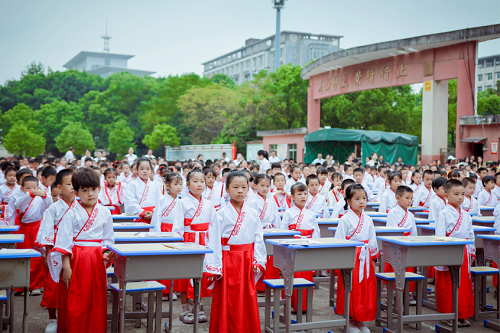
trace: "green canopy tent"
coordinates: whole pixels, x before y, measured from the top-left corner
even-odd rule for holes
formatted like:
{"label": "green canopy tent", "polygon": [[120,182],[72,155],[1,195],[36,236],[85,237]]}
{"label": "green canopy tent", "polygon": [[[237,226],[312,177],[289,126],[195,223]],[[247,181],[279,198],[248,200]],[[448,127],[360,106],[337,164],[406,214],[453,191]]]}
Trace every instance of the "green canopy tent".
{"label": "green canopy tent", "polygon": [[373,152],[383,156],[385,161],[389,163],[395,163],[400,156],[404,163],[416,165],[417,161],[418,147],[418,137],[408,134],[389,132],[361,130],[333,128],[316,131],[305,136],[305,148],[304,163],[310,163],[321,153],[325,156],[328,154],[333,155],[334,159],[341,162],[345,161],[350,154],[355,151],[355,145],[361,143],[363,166],[367,157],[370,157]]}

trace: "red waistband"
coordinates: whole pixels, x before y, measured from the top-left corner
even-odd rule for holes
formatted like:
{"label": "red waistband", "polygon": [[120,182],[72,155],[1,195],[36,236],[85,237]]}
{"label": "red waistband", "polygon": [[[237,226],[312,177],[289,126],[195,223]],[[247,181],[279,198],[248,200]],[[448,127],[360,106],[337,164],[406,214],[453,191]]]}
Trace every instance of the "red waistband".
{"label": "red waistband", "polygon": [[295,229],[295,230],[300,232],[301,234],[301,236],[310,236],[312,235],[314,230],[312,229],[308,230],[300,229]]}
{"label": "red waistband", "polygon": [[101,243],[102,241],[102,239],[85,240],[78,240],[74,238],[73,237],[73,241],[82,242],[96,242]]}
{"label": "red waistband", "polygon": [[189,225],[191,229],[191,231],[205,232],[208,231],[209,226],[209,222],[205,223],[201,223],[193,224]]}
{"label": "red waistband", "polygon": [[227,238],[222,238],[221,240],[221,244],[224,246],[229,246],[231,251],[246,251],[253,250],[254,248],[254,244],[252,243],[244,244],[240,244],[236,245],[228,244],[227,243],[229,239]]}

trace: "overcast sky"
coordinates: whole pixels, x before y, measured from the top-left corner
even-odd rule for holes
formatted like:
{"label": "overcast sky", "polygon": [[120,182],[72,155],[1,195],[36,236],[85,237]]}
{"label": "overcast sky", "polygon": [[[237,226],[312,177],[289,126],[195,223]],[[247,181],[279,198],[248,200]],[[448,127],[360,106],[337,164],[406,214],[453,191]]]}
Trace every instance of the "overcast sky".
{"label": "overcast sky", "polygon": [[[135,55],[129,62],[129,68],[156,71],[155,76],[165,76],[193,72],[202,75],[202,63],[241,47],[247,38],[265,38],[275,33],[275,11],[270,0],[213,0],[183,1],[161,0],[121,1],[94,0],[76,1],[2,0],[0,4],[0,84],[11,78],[18,79],[23,68],[32,61],[41,62],[55,70],[64,70],[63,65],[81,51],[103,52],[103,40],[99,37],[104,34],[106,18],[108,22],[108,31],[112,38],[110,42],[111,52]],[[426,0],[412,1],[390,0],[358,0],[344,1],[322,0],[288,0],[282,14],[282,30],[327,34],[343,35],[339,47],[346,48],[416,36],[500,23],[500,0],[484,0],[477,2],[466,0]],[[479,44],[479,57],[500,53],[500,39]]]}

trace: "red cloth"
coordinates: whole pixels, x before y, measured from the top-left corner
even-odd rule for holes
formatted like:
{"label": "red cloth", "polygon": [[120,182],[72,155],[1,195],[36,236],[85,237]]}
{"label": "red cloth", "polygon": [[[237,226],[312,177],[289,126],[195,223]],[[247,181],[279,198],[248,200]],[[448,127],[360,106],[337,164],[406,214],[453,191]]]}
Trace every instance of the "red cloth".
{"label": "red cloth", "polygon": [[120,215],[121,213],[121,211],[120,206],[114,205],[110,205],[108,206],[112,206],[115,208],[112,210],[110,210],[111,214],[114,215]]}
{"label": "red cloth", "polygon": [[431,267],[427,267],[427,278],[435,278],[436,275],[434,266],[429,266]]}
{"label": "red cloth", "polygon": [[[498,285],[498,277],[497,275],[493,275],[493,284],[496,288]],[[497,266],[496,262],[493,262],[492,267],[494,268],[498,268],[498,264]]]}
{"label": "red cloth", "polygon": [[[386,262],[384,268],[384,273],[389,273],[394,272],[393,266]],[[410,282],[409,287],[409,292],[414,292],[416,289],[416,283],[414,282]],[[406,273],[407,272],[415,273],[415,268],[413,267],[407,267],[406,269]],[[385,281],[384,284],[387,284]],[[395,284],[394,285],[395,287]]]}
{"label": "red cloth", "polygon": [[[464,260],[460,272],[460,285],[458,289],[458,319],[467,319],[474,314],[474,301],[472,283],[471,279],[469,276],[469,270],[467,262],[467,249],[464,250]],[[453,313],[452,302],[452,288],[450,272],[448,271],[436,271],[436,279],[435,286],[437,311],[444,313]]]}
{"label": "red cloth", "polygon": [[[314,275],[314,271],[305,271],[303,272],[298,272],[294,273],[294,278],[303,278],[311,282],[313,282]],[[294,310],[297,310],[297,306],[298,291],[294,289],[291,299],[291,304]],[[302,292],[302,310],[305,311],[307,310],[307,289],[303,289]],[[282,295],[283,299],[285,297],[284,292],[285,291],[282,291]]]}
{"label": "red cloth", "polygon": [[[357,247],[356,253],[355,266],[352,273],[352,290],[350,294],[350,319],[362,322],[371,321],[375,320],[376,312],[376,288],[375,268],[370,254],[370,272],[368,278],[365,277],[359,284],[359,267],[360,263],[359,259],[361,248]],[[336,274],[338,278],[337,283],[337,303],[335,313],[343,315],[344,313],[344,297],[345,293],[342,276],[340,270],[336,270]]]}
{"label": "red cloth", "polygon": [[69,290],[66,287],[61,277],[61,283],[59,283],[58,332],[99,332],[106,333],[107,329],[107,280],[105,267],[103,263],[102,248],[94,246],[88,247],[75,245],[73,248],[73,257],[71,261],[72,275]]}
{"label": "red cloth", "polygon": [[152,221],[150,220],[145,220],[143,219],[143,215],[147,212],[153,212],[155,207],[156,206],[150,206],[148,207],[142,207],[143,211],[142,212],[139,216],[139,219],[137,219],[133,222],[140,222],[149,223]]}
{"label": "red cloth", "polygon": [[209,332],[213,333],[244,332],[261,332],[259,314],[253,269],[253,261],[254,253],[253,244],[246,244],[242,245],[230,245],[230,251],[222,251],[222,277],[215,282],[211,313]]}
{"label": "red cloth", "polygon": [[173,228],[173,224],[169,223],[163,223],[162,221],[161,226],[161,232],[172,232]]}
{"label": "red cloth", "polygon": [[[19,228],[18,234],[24,234],[24,242],[15,244],[17,249],[33,249],[41,222],[42,221],[30,223],[21,223]],[[36,258],[31,258],[30,265],[30,284],[29,291],[36,289],[44,287],[44,276],[43,272],[44,268],[44,258],[40,257]],[[16,291],[18,290],[16,287]]]}
{"label": "red cloth", "polygon": [[265,291],[265,285],[263,282],[264,279],[279,279],[280,277],[279,272],[280,274],[280,270],[273,265],[273,256],[267,256],[266,270],[262,277],[261,277],[257,283],[256,288],[258,292],[262,292]]}
{"label": "red cloth", "polygon": [[51,276],[48,268],[44,265],[43,269],[44,279],[44,291],[40,305],[45,308],[53,309],[58,308],[59,288],[59,284],[54,281]]}

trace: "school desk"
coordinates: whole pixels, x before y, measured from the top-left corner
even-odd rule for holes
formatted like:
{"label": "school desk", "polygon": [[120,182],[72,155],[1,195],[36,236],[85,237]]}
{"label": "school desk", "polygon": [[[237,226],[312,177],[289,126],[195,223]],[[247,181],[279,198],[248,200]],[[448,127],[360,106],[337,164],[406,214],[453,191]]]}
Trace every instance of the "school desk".
{"label": "school desk", "polygon": [[131,215],[122,214],[118,215],[112,215],[113,221],[114,222],[134,222],[135,220],[140,218],[140,216],[136,215]]}
{"label": "school desk", "polygon": [[421,206],[418,206],[414,207],[409,207],[408,210],[415,214],[417,212],[422,212],[423,210],[427,210],[427,209]]}
{"label": "school desk", "polygon": [[368,212],[372,211],[375,212],[379,210],[377,209],[376,211],[374,207],[379,206],[380,204],[380,202],[369,202],[366,204],[365,213]]}
{"label": "school desk", "polygon": [[[125,311],[124,305],[125,295],[125,286],[127,282],[154,280],[193,279],[194,293],[194,317],[193,332],[198,332],[198,306],[200,287],[200,280],[203,275],[203,262],[205,254],[214,252],[210,248],[194,244],[180,243],[169,243],[165,244],[157,243],[143,243],[139,244],[115,244],[107,247],[115,253],[115,258],[114,273],[118,280],[119,286],[119,304],[118,308],[119,318],[119,332],[124,333]],[[155,328],[156,332],[161,332],[161,316],[155,317]],[[169,329],[172,330],[172,309],[171,307],[168,315],[169,321]],[[156,306],[161,307],[161,298],[156,300],[157,302]],[[171,248],[178,245],[179,249]]]}
{"label": "school desk", "polygon": [[146,232],[153,228],[155,227],[147,223],[139,222],[121,222],[119,223],[113,223],[113,228],[115,232]]}
{"label": "school desk", "polygon": [[22,243],[24,240],[24,234],[0,234],[0,249],[5,248],[11,249],[15,248],[15,244],[18,243]]}
{"label": "school desk", "polygon": [[[13,294],[13,288],[24,288],[24,293],[23,332],[24,333],[28,332],[28,306],[30,277],[30,264],[31,258],[37,257],[41,257],[40,252],[32,249],[2,249],[0,252],[0,289],[8,289],[8,297],[10,301],[10,308],[14,309]],[[11,316],[11,322],[9,326],[9,329],[11,333],[13,332],[13,316]]]}
{"label": "school desk", "polygon": [[480,206],[479,208],[480,210],[481,215],[485,217],[488,216],[493,216],[493,214],[495,207]]}
{"label": "school desk", "polygon": [[[383,250],[385,254],[385,260],[392,264],[395,271],[396,281],[397,327],[398,332],[403,333],[404,324],[413,323],[419,323],[425,321],[452,320],[453,324],[452,330],[439,324],[439,330],[449,332],[458,332],[458,285],[460,269],[463,262],[465,244],[472,244],[472,240],[467,240],[449,237],[423,236],[409,236],[405,237],[397,236],[390,237],[382,236],[377,236],[378,240],[382,241]],[[405,282],[405,273],[407,267],[427,267],[430,266],[448,266],[451,277],[453,294],[452,301],[454,312],[446,314],[403,315],[403,293]],[[417,306],[420,301],[420,295],[417,295]],[[386,333],[392,331],[385,329]]]}
{"label": "school desk", "polygon": [[388,213],[384,212],[365,211],[364,210],[364,214],[365,214],[371,217],[387,217]]}
{"label": "school desk", "polygon": [[472,224],[475,225],[485,226],[492,227],[494,226],[495,219],[494,216],[483,216],[479,217],[475,216],[476,217],[472,217]]}
{"label": "school desk", "polygon": [[[483,242],[484,254],[485,259],[493,260],[500,268],[500,235],[478,235],[478,238],[481,238]],[[484,319],[484,326],[494,328],[500,331],[500,323],[491,321]],[[500,313],[498,310],[500,310],[500,296],[497,300],[497,313],[496,315],[497,319],[500,319]]]}
{"label": "school desk", "polygon": [[[429,212],[418,211],[413,214],[417,217],[427,219],[429,216]],[[428,210],[427,208],[426,210]]]}
{"label": "school desk", "polygon": [[[349,313],[349,302],[351,286],[351,277],[355,262],[356,247],[365,245],[362,242],[350,241],[342,239],[328,238],[321,238],[319,239],[308,239],[303,241],[310,241],[309,245],[302,245],[286,244],[282,242],[291,240],[267,240],[274,248],[274,266],[280,269],[283,276],[285,288],[285,301],[286,305],[285,318],[286,332],[327,328],[340,326],[344,326],[344,332],[348,333]],[[291,297],[293,293],[294,272],[321,270],[333,270],[337,269],[341,270],[345,291],[345,302],[344,300],[345,313],[343,319],[316,322],[312,322],[312,312],[308,312],[307,318],[307,322],[291,324]],[[308,298],[307,308],[312,309],[312,299]]]}
{"label": "school desk", "polygon": [[20,226],[18,225],[12,225],[8,226],[4,225],[1,225],[0,228],[0,234],[7,234],[9,233],[18,231],[20,228]]}
{"label": "school desk", "polygon": [[156,243],[175,242],[182,241],[185,239],[176,232],[165,232],[160,235],[154,235],[153,236],[151,232],[150,235],[146,235],[147,232],[142,233],[134,232],[115,232],[114,235],[115,244],[120,244],[143,243]]}
{"label": "school desk", "polygon": [[[386,226],[387,222],[387,217],[372,217],[373,223],[375,227],[380,226]],[[426,224],[435,223],[435,221],[433,220],[424,219],[420,218],[415,218],[415,224]]]}
{"label": "school desk", "polygon": [[338,225],[340,218],[325,218],[323,219],[318,219],[316,220],[319,226],[321,239],[322,238],[331,237],[331,233],[328,230],[329,227],[335,227]]}

